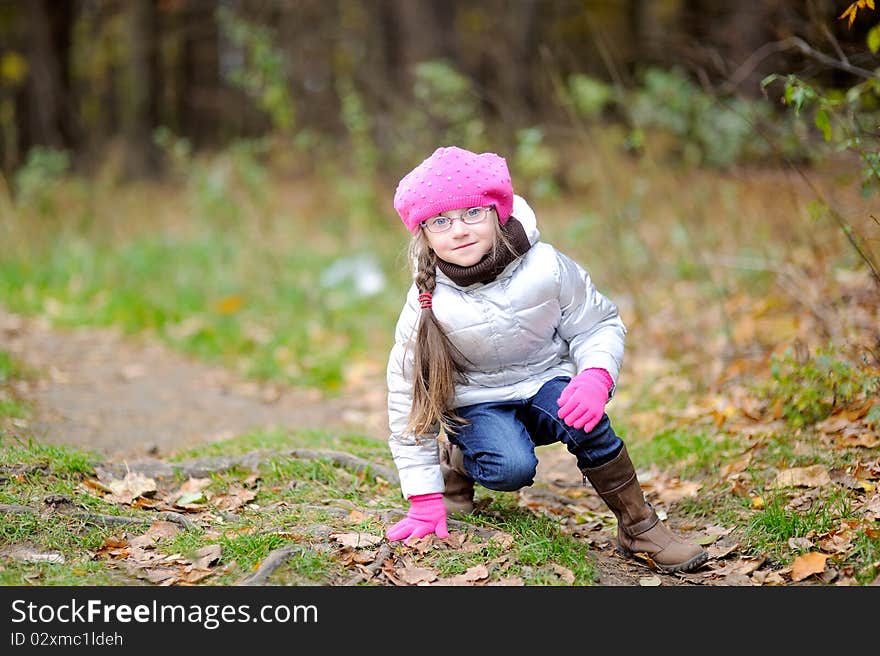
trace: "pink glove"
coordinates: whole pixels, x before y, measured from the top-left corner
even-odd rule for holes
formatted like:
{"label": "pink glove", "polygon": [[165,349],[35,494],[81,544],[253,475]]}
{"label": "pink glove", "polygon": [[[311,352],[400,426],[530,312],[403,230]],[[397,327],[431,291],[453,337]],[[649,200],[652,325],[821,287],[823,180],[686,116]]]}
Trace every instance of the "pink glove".
{"label": "pink glove", "polygon": [[586,432],[591,431],[603,416],[604,410],[613,381],[610,375],[606,370],[599,368],[588,368],[573,378],[563,390],[557,402],[560,407],[558,415],[566,424],[576,429],[582,429]]}
{"label": "pink glove", "polygon": [[442,493],[429,493],[431,494],[416,495],[409,497],[411,505],[406,517],[398,522],[387,531],[387,539],[392,542],[402,539],[416,539],[434,533],[441,538],[448,537],[446,510]]}

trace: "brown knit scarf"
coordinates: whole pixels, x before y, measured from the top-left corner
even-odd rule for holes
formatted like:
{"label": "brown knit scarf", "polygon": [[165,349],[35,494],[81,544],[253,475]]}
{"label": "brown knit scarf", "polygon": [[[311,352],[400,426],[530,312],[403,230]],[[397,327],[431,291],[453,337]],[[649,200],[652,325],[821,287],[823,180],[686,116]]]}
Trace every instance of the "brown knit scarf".
{"label": "brown knit scarf", "polygon": [[476,264],[469,266],[459,266],[440,259],[436,259],[436,266],[455,283],[460,286],[465,287],[478,282],[487,283],[493,280],[513,261],[527,252],[531,246],[522,224],[512,216],[501,228],[502,232],[513,247],[513,253],[503,246],[495,249],[487,254]]}

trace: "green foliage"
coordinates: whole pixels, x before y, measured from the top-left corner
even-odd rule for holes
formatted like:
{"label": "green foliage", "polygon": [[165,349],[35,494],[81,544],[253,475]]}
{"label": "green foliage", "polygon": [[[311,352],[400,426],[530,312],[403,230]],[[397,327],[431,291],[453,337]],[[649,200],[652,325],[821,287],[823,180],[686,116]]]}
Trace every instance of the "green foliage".
{"label": "green foliage", "polygon": [[558,195],[559,189],[556,177],[559,164],[559,157],[556,151],[544,142],[544,131],[538,127],[531,127],[517,130],[517,145],[510,163],[516,172],[517,179],[522,180],[524,184],[528,185],[529,195],[538,198],[546,198]]}
{"label": "green foliage", "polygon": [[425,156],[425,152],[440,145],[456,145],[479,152],[489,147],[488,137],[480,106],[479,98],[470,79],[457,70],[451,62],[441,59],[418,62],[413,68],[414,78],[413,94],[415,102],[407,108],[403,123],[409,141],[397,144],[398,153],[402,161],[411,162]]}
{"label": "green foliage", "polygon": [[570,76],[568,82],[568,94],[575,110],[580,115],[592,119],[599,118],[603,111],[614,101],[614,92],[611,86],[591,76],[575,73]]}
{"label": "green foliage", "polygon": [[185,186],[193,213],[201,219],[211,223],[218,223],[226,228],[237,226],[248,216],[259,216],[264,210],[267,199],[268,171],[264,159],[271,147],[268,138],[236,140],[219,152],[199,158],[194,157],[192,147],[188,140],[176,137],[170,129],[163,127],[154,132],[154,141],[165,154],[173,172]]}
{"label": "green foliage", "polygon": [[736,97],[724,98],[703,91],[678,69],[665,70],[651,67],[645,70],[641,78],[641,85],[626,95],[624,109],[632,129],[642,134],[658,130],[664,131],[676,137],[683,159],[691,164],[724,167],[765,156],[768,148],[755,138],[753,124],[760,117],[768,117],[771,108],[765,103],[753,103]]}
{"label": "green foliage", "polygon": [[[346,230],[359,229],[368,230],[382,214],[379,208],[381,204],[373,185],[380,159],[380,155],[373,138],[373,121],[352,79],[343,75],[337,82],[337,92],[341,105],[341,117],[348,133],[351,157],[345,164],[353,166],[354,170],[343,169],[342,174],[336,176],[345,179],[345,183],[338,185],[337,192],[341,195],[350,211],[346,216],[345,225]],[[332,167],[331,174],[335,173],[336,167]]]}
{"label": "green foliage", "polygon": [[861,184],[862,192],[867,195],[876,192],[880,186],[880,138],[874,126],[880,123],[880,77],[875,76],[845,89],[825,89],[809,82],[794,74],[783,75],[773,73],[762,80],[763,89],[778,81],[783,82],[783,101],[798,119],[811,118],[813,127],[821,134],[823,140],[832,147],[833,151],[855,153],[862,161]]}
{"label": "green foliage", "polygon": [[70,167],[70,154],[66,151],[58,150],[42,146],[35,146],[28,153],[25,163],[14,173],[14,188],[17,207],[24,209],[34,209],[42,216],[48,216],[56,210],[55,193],[59,185]]}
{"label": "green foliage", "polygon": [[291,134],[295,125],[295,105],[289,91],[290,86],[285,68],[283,50],[275,45],[273,32],[265,27],[248,21],[227,8],[221,7],[215,12],[223,35],[240,49],[241,60],[231,65],[227,73],[228,79],[246,93],[271,119],[273,128],[281,134]]}
{"label": "green foliage", "polygon": [[781,404],[782,416],[790,426],[797,428],[810,425],[829,417],[835,409],[846,407],[880,395],[880,373],[867,368],[863,369],[839,358],[834,347],[830,345],[804,360],[799,360],[789,348],[781,355],[774,355],[771,359],[772,382],[759,386],[759,392],[769,405]]}

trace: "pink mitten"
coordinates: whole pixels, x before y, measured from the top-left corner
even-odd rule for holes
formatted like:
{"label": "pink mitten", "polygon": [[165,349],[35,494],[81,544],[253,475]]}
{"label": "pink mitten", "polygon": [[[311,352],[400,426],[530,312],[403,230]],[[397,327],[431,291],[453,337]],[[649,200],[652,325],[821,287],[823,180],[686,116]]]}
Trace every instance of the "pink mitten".
{"label": "pink mitten", "polygon": [[409,497],[411,505],[406,517],[395,524],[387,531],[387,539],[391,541],[415,539],[434,533],[439,537],[444,538],[448,536],[446,509],[443,500],[443,493],[429,493],[431,494],[416,495]]}
{"label": "pink mitten", "polygon": [[560,407],[558,415],[566,424],[576,429],[581,429],[587,432],[591,431],[603,416],[604,410],[613,381],[610,375],[606,370],[599,368],[588,368],[573,378],[563,390],[557,402]]}

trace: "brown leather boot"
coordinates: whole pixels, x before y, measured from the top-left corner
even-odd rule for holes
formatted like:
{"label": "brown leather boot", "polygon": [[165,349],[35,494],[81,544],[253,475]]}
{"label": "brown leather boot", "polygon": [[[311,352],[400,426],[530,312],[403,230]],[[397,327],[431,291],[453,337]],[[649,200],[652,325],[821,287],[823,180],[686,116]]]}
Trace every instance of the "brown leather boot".
{"label": "brown leather boot", "polygon": [[625,446],[612,461],[598,467],[581,469],[583,473],[618,519],[618,539],[619,551],[632,558],[637,553],[645,553],[660,571],[668,572],[689,571],[701,566],[708,559],[708,553],[698,545],[687,542],[670,531],[659,518],[651,505],[645,498]]}
{"label": "brown leather boot", "polygon": [[468,477],[463,465],[463,456],[460,449],[455,445],[442,439],[439,444],[440,452],[440,465],[444,480],[445,488],[443,497],[445,506],[448,513],[471,513],[474,509],[474,481]]}

